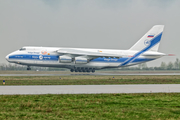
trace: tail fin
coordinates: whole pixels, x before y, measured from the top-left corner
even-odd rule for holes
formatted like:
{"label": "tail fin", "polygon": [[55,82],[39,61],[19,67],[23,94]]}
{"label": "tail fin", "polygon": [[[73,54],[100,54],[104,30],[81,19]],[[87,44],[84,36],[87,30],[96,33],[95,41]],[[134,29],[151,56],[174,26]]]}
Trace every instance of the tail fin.
{"label": "tail fin", "polygon": [[158,50],[161,38],[164,27],[164,25],[156,25],[152,27],[139,41],[130,48],[130,50],[135,50],[140,51],[148,47],[150,49],[147,49],[151,51],[155,51],[157,52]]}

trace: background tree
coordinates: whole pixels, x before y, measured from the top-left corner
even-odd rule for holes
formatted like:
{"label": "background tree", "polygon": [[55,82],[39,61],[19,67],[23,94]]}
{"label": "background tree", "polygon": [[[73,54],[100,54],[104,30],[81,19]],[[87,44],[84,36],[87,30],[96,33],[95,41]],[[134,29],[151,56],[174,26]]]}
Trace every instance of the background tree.
{"label": "background tree", "polygon": [[141,65],[143,70],[147,70],[148,68],[146,63],[142,63]]}
{"label": "background tree", "polygon": [[138,67],[141,71],[142,67],[142,64],[138,64]]}
{"label": "background tree", "polygon": [[161,67],[160,65],[161,70],[166,70],[167,68],[167,66],[165,62],[161,62]]}
{"label": "background tree", "polygon": [[169,70],[172,70],[173,68],[173,63],[171,62],[169,62],[167,66],[168,71]]}
{"label": "background tree", "polygon": [[174,67],[177,71],[179,68],[179,59],[177,57],[176,60],[174,63]]}

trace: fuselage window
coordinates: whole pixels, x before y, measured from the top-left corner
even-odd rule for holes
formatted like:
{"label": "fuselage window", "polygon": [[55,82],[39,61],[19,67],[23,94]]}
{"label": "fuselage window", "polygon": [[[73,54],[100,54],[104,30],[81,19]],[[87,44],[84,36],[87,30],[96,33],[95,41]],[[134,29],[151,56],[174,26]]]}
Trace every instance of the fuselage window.
{"label": "fuselage window", "polygon": [[26,48],[21,48],[20,51],[26,50]]}

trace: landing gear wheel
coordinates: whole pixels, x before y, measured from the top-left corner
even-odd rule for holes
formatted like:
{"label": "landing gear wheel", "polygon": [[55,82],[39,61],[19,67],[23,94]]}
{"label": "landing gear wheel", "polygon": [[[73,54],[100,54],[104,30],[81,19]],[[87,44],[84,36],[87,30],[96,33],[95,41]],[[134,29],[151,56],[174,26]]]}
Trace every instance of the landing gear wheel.
{"label": "landing gear wheel", "polygon": [[92,70],[92,73],[96,72],[94,71],[96,70]]}
{"label": "landing gear wheel", "polygon": [[74,72],[74,69],[69,70],[72,72]]}

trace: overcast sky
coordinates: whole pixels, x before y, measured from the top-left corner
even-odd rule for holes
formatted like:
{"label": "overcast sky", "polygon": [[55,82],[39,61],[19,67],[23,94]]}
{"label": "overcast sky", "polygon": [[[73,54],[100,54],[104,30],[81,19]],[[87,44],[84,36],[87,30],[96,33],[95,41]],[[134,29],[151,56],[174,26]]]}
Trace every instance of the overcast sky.
{"label": "overcast sky", "polygon": [[180,41],[179,37],[180,31],[180,0],[0,0],[0,63],[7,63],[4,56],[24,46],[39,46],[70,47],[93,48],[118,49],[129,49],[134,44],[154,25],[160,24],[165,25],[165,28],[161,42],[159,52],[176,54],[176,57],[165,57],[148,63],[148,66],[160,65],[161,61],[169,62],[170,61],[175,61],[176,58],[180,58]]}

